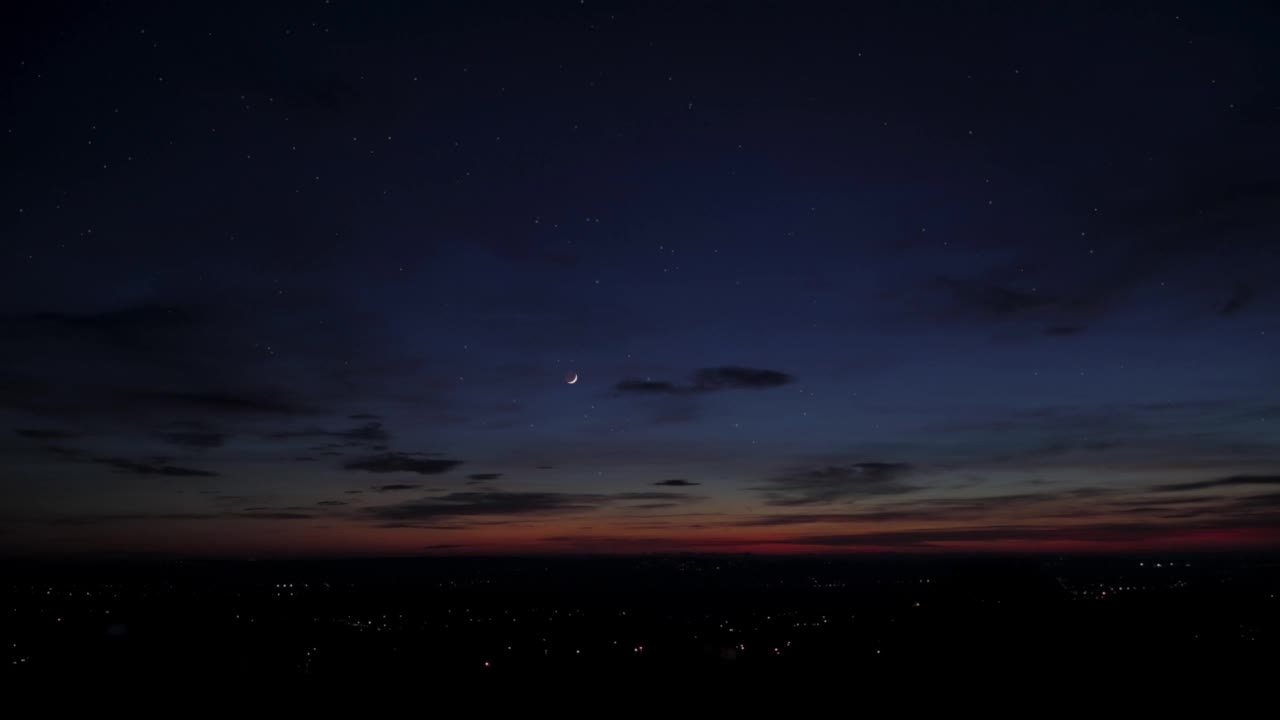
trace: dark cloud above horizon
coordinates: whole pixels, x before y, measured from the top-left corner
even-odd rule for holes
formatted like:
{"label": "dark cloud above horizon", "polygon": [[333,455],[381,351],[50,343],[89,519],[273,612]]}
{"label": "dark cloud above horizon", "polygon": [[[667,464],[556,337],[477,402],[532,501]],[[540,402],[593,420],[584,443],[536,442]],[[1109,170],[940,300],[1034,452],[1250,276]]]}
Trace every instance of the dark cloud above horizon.
{"label": "dark cloud above horizon", "polygon": [[819,503],[771,503],[777,507],[805,507],[804,511],[770,512],[732,523],[740,526],[761,527],[821,524],[842,524],[900,522],[925,523],[969,521],[1002,516],[1022,510],[1053,507],[1057,513],[1080,502],[1096,504],[1111,502],[1110,491],[1103,488],[1084,487],[1067,490],[1043,490],[1006,494],[956,494],[946,497],[897,499],[904,493],[884,493],[877,497],[867,496],[868,502],[851,505],[843,503],[819,509],[808,508]]}
{"label": "dark cloud above horizon", "polygon": [[1280,475],[1238,475],[1206,480],[1160,485],[1151,488],[1155,492],[1176,492],[1228,487],[1280,485]]}
{"label": "dark cloud above horizon", "polygon": [[678,493],[640,492],[609,494],[489,490],[457,492],[403,503],[370,507],[364,510],[367,515],[377,520],[394,523],[421,523],[481,516],[494,517],[571,514],[598,510],[608,507],[622,507],[633,500],[645,503],[632,509],[654,509],[655,504],[660,503],[666,507],[701,501],[706,498]]}
{"label": "dark cloud above horizon", "polygon": [[170,477],[217,477],[219,473],[199,469],[172,465],[159,458],[151,460],[133,460],[122,458],[92,458],[90,462],[107,466],[120,472],[142,475],[152,475]]}
{"label": "dark cloud above horizon", "polygon": [[657,486],[676,487],[689,487],[698,485],[701,483],[690,481],[685,479],[675,478],[654,482],[653,484]]}
{"label": "dark cloud above horizon", "polygon": [[424,475],[432,475],[446,473],[463,462],[455,460],[419,457],[405,453],[388,452],[380,454],[351,459],[343,463],[343,469],[373,473],[385,473],[406,472]]}
{"label": "dark cloud above horizon", "polygon": [[303,430],[278,432],[270,434],[268,438],[279,440],[315,438],[334,438],[357,444],[374,444],[386,442],[390,439],[390,434],[381,421],[370,421],[359,426],[345,430],[327,430],[315,428]]}
{"label": "dark cloud above horizon", "polygon": [[624,492],[615,494],[609,497],[616,500],[633,501],[637,500],[644,501],[661,501],[694,502],[705,499],[704,497],[682,493],[668,492]]}
{"label": "dark cloud above horizon", "polygon": [[79,434],[71,432],[53,429],[18,429],[14,432],[20,437],[33,440],[60,440],[76,438]]}
{"label": "dark cloud above horizon", "polygon": [[1237,285],[1233,290],[1230,296],[1222,305],[1219,310],[1220,315],[1231,315],[1236,314],[1252,302],[1255,297],[1254,291],[1248,285]]}
{"label": "dark cloud above horizon", "polygon": [[366,509],[367,514],[378,520],[403,522],[408,521],[419,522],[473,516],[503,516],[588,511],[596,508],[600,501],[600,497],[592,495],[537,492],[454,492],[440,497],[405,503],[372,507]]}
{"label": "dark cloud above horizon", "polygon": [[704,368],[695,372],[687,384],[681,385],[665,381],[640,380],[632,379],[622,380],[615,385],[616,390],[623,393],[650,394],[670,394],[705,393],[738,389],[766,389],[779,387],[793,382],[794,377],[779,371],[731,366],[712,368]]}
{"label": "dark cloud above horizon", "polygon": [[261,509],[262,510],[240,512],[224,513],[224,516],[246,519],[267,520],[307,520],[314,519],[319,516],[310,513],[290,511],[280,511]]}
{"label": "dark cloud above horizon", "polygon": [[[1110,522],[1085,525],[1050,527],[1023,525],[929,529],[821,535],[801,535],[781,540],[776,544],[838,548],[886,549],[924,548],[941,549],[981,546],[996,543],[996,547],[1006,545],[1011,549],[1030,543],[1070,543],[1108,547],[1116,544],[1137,546],[1142,542],[1195,537],[1201,533],[1210,533],[1224,529],[1219,523],[1128,523]],[[1261,531],[1266,527],[1244,526],[1240,530]]]}
{"label": "dark cloud above horizon", "polygon": [[791,471],[769,478],[765,485],[758,487],[768,505],[787,506],[824,504],[877,495],[894,495],[912,492],[918,488],[901,483],[902,478],[914,470],[910,464],[891,462],[857,462],[845,465],[831,465],[818,468]]}

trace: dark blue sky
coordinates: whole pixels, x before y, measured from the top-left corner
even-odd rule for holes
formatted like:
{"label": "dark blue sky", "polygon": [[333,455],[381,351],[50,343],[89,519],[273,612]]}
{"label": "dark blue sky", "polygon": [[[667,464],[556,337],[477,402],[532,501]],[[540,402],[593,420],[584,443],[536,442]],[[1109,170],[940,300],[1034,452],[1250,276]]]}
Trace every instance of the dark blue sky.
{"label": "dark blue sky", "polygon": [[348,2],[182,5],[54,3],[21,8],[3,32],[0,262],[0,453],[4,543],[24,552],[304,552],[537,551],[1196,547],[1274,543],[1280,454],[1280,332],[1276,291],[1280,197],[1280,14],[1265,3],[991,3],[622,3],[578,2],[378,4]]}

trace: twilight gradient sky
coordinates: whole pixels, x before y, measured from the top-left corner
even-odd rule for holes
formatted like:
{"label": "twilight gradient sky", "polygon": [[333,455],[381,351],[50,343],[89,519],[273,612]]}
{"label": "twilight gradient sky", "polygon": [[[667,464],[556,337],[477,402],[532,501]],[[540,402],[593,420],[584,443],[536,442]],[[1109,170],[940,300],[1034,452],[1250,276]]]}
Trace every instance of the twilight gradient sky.
{"label": "twilight gradient sky", "polygon": [[962,3],[538,2],[368,3],[318,0],[286,3],[29,3],[3,23],[0,161],[0,545],[14,553],[310,553],[1202,549],[1280,545],[1280,44],[1280,12],[1273,3]]}

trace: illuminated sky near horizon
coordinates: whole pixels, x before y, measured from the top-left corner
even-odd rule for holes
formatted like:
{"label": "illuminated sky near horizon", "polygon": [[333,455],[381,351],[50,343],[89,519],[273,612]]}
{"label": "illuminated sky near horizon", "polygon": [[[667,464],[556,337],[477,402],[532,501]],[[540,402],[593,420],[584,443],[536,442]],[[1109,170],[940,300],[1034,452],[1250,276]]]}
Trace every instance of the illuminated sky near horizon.
{"label": "illuminated sky near horizon", "polygon": [[235,3],[209,8],[33,4],[0,29],[5,85],[0,153],[0,545],[16,553],[312,553],[1209,549],[1280,544],[1280,304],[1275,273],[1280,264],[1280,17],[1264,3],[1013,7],[1002,13],[923,3],[637,4],[575,1],[548,3]]}

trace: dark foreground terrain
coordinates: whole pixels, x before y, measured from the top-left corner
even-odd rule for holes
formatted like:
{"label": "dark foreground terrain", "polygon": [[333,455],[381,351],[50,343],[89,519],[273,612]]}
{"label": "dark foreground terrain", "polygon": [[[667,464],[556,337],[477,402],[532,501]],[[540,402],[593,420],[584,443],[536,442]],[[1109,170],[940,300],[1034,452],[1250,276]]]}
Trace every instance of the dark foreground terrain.
{"label": "dark foreground terrain", "polygon": [[1192,556],[1121,558],[785,558],[672,556],[661,557],[476,559],[450,558],[320,561],[6,562],[3,625],[5,674],[33,677],[220,677],[245,676],[377,679],[423,677],[423,673],[506,674],[534,670],[767,672],[817,669],[947,671],[957,668],[1151,667],[1155,665],[1216,668],[1275,663],[1280,635],[1280,569],[1274,556]]}

